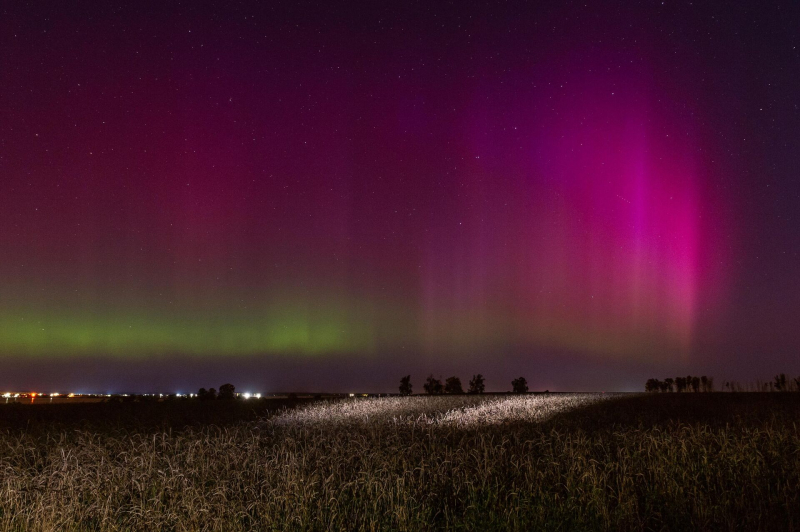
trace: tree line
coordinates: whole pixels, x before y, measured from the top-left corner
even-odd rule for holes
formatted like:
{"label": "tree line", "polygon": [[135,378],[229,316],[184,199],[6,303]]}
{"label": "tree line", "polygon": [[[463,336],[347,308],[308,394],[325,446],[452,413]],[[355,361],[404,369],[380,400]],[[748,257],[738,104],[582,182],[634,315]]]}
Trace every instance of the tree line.
{"label": "tree line", "polygon": [[663,380],[651,378],[646,381],[645,388],[645,392],[710,392],[714,391],[714,381],[712,377],[702,376],[698,377],[689,375],[685,377],[667,378]]}
{"label": "tree line", "polygon": [[220,399],[224,400],[236,398],[235,385],[227,383],[220,386],[218,391],[213,388],[208,389],[200,388],[197,393],[197,397],[201,400],[211,400]]}
{"label": "tree line", "polygon": [[[667,378],[663,380],[651,378],[645,382],[645,392],[714,392],[714,378],[703,376],[687,376],[685,377]],[[789,378],[785,373],[780,373],[771,381],[757,381],[743,384],[736,381],[725,381],[722,386],[722,391],[737,392],[751,391],[760,392],[800,392],[800,376],[796,378]]]}
{"label": "tree line", "polygon": [[769,384],[770,391],[800,391],[800,376],[793,379],[788,379],[786,374],[782,373],[775,376],[773,382]]}
{"label": "tree line", "polygon": [[742,392],[746,391],[757,392],[800,392],[800,376],[793,378],[789,378],[785,373],[780,373],[775,376],[773,380],[766,382],[759,380],[753,382],[743,383],[736,381],[726,381],[723,385],[723,390],[734,392]]}
{"label": "tree line", "polygon": [[[425,393],[429,395],[452,394],[483,394],[485,391],[485,377],[481,374],[474,375],[470,381],[468,391],[464,391],[460,378],[455,376],[448,377],[443,383],[441,377],[437,379],[431,374],[427,378],[423,386]],[[399,389],[401,395],[406,396],[413,394],[413,387],[411,381],[411,376],[408,375],[401,378]],[[512,393],[527,393],[529,389],[526,379],[522,377],[512,380]]]}

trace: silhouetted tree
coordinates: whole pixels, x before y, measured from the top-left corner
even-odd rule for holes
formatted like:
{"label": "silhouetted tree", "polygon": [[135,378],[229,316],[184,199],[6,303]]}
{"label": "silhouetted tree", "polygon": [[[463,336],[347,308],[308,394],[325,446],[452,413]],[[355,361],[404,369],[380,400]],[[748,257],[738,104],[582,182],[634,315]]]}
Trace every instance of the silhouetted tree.
{"label": "silhouetted tree", "polygon": [[513,380],[512,383],[512,389],[513,393],[517,393],[519,394],[528,392],[528,387],[526,379],[524,377],[520,377]]}
{"label": "silhouetted tree", "polygon": [[785,374],[781,373],[781,374],[775,376],[774,384],[776,391],[787,391],[787,378]]}
{"label": "silhouetted tree", "polygon": [[[714,388],[713,378],[705,376],[697,377],[688,376],[686,377],[666,378],[663,382],[657,379],[648,379],[645,385],[645,391],[651,391],[672,392],[673,390],[677,392],[689,391],[700,392],[712,392]],[[733,387],[733,384],[725,382],[725,387]]]}
{"label": "silhouetted tree", "polygon": [[705,376],[700,376],[700,383],[701,391],[706,392],[713,392],[713,378]]}
{"label": "silhouetted tree", "polygon": [[406,396],[411,395],[412,391],[411,376],[407,375],[401,379],[399,390],[401,395]]}
{"label": "silhouetted tree", "polygon": [[436,379],[431,373],[426,380],[426,382],[423,387],[424,387],[426,393],[432,395],[439,394],[443,393],[444,388],[440,379]]}
{"label": "silhouetted tree", "polygon": [[450,394],[462,394],[464,393],[460,379],[460,378],[453,376],[446,379],[445,388],[445,393]]}
{"label": "silhouetted tree", "polygon": [[233,399],[236,397],[235,392],[235,386],[229,383],[227,383],[220,386],[218,397],[220,399]]}
{"label": "silhouetted tree", "polygon": [[484,393],[485,389],[485,380],[481,373],[473,376],[471,380],[470,380],[468,393],[473,394],[480,394]]}
{"label": "silhouetted tree", "polygon": [[211,400],[216,399],[216,390],[213,388],[207,390],[204,388],[200,388],[197,395],[199,399],[204,400]]}

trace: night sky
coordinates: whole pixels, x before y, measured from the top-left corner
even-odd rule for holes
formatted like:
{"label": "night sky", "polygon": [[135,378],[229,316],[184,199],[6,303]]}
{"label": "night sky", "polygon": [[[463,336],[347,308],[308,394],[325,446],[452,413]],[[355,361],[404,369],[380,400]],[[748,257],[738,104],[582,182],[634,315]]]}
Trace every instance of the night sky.
{"label": "night sky", "polygon": [[551,2],[536,4],[453,2],[342,3],[105,1],[101,2],[3,2],[0,20],[0,387],[59,391],[190,391],[227,382],[256,391],[392,391],[407,372],[419,392],[426,374],[470,376],[481,371],[490,390],[510,389],[510,379],[523,374],[533,390],[641,390],[646,378],[691,374],[744,381],[800,372],[800,11],[798,2]]}

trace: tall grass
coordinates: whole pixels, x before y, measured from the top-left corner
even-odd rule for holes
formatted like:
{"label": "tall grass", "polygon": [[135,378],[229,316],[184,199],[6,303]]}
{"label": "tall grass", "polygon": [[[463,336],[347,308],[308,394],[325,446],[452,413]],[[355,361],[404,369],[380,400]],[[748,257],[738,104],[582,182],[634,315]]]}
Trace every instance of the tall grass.
{"label": "tall grass", "polygon": [[556,414],[614,397],[619,397],[619,394],[576,393],[572,394],[495,396],[491,395],[461,395],[394,397],[349,400],[314,404],[303,408],[294,409],[268,420],[267,426],[292,426],[324,424],[327,428],[332,424],[378,424],[388,422],[395,424],[474,427],[515,422],[541,422]]}
{"label": "tall grass", "polygon": [[[766,417],[758,424],[669,423],[651,426],[614,424],[586,430],[566,412],[598,400],[601,396],[550,395],[500,398],[398,398],[324,403],[287,412],[261,421],[224,428],[208,426],[180,431],[61,431],[50,434],[8,431],[0,436],[0,530],[479,530],[665,529],[796,530],[800,516],[800,431],[796,424]],[[626,409],[630,399],[608,400],[592,408]]]}

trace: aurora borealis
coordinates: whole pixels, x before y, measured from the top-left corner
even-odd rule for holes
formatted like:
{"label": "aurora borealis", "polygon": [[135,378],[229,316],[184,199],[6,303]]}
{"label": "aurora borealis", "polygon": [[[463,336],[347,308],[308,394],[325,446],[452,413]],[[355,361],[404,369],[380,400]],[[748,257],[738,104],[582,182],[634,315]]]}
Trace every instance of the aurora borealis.
{"label": "aurora borealis", "polygon": [[721,380],[799,371],[796,318],[800,305],[798,150],[800,90],[797,5],[778,3],[762,9],[718,3],[658,2],[551,6],[468,4],[326,5],[243,2],[235,6],[108,2],[78,9],[58,3],[3,6],[0,29],[0,346],[2,385],[119,389],[207,385],[221,379],[262,389],[389,390],[404,373],[483,373],[498,382],[524,373],[534,389],[638,389],[649,372],[707,372]]}

